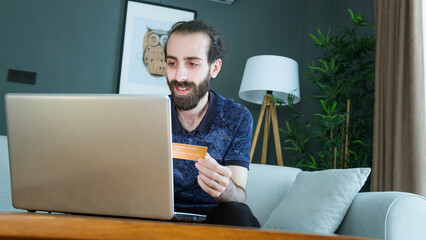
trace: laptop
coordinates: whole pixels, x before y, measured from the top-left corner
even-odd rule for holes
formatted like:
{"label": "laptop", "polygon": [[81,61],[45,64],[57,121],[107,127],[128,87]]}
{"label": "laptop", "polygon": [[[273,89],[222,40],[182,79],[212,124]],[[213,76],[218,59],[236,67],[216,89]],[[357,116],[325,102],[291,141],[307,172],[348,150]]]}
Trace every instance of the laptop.
{"label": "laptop", "polygon": [[170,100],[168,96],[160,95],[77,94],[7,94],[5,98],[7,127],[10,163],[12,198],[12,203],[15,208],[31,211],[40,211],[143,218],[164,220],[203,221],[205,216],[196,214],[174,213],[172,142]]}

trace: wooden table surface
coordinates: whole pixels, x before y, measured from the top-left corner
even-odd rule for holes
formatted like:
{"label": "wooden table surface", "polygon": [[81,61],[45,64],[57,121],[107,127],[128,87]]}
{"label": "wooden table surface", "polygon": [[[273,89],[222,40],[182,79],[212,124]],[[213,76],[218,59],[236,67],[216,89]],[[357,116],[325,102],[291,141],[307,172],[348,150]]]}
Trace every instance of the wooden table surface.
{"label": "wooden table surface", "polygon": [[274,239],[299,240],[322,240],[326,239],[335,240],[356,240],[361,238],[337,236],[326,236],[267,231],[250,228],[242,228],[213,225],[190,223],[181,223],[123,218],[71,215],[36,213],[0,213],[0,239],[22,238],[31,239],[141,239],[191,239],[204,240],[236,239],[247,240],[252,239],[261,240]]}

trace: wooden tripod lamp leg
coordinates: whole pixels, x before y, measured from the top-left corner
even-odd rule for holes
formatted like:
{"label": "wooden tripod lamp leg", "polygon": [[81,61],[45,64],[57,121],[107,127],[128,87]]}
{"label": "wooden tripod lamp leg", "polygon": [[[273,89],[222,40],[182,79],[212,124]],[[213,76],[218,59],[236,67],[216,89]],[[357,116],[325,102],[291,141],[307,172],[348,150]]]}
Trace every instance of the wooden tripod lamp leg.
{"label": "wooden tripod lamp leg", "polygon": [[271,108],[270,104],[267,104],[266,107],[265,123],[264,130],[264,135],[263,142],[262,153],[261,164],[266,164],[267,150],[269,135],[270,130],[271,114]]}
{"label": "wooden tripod lamp leg", "polygon": [[275,146],[276,150],[277,163],[279,166],[283,166],[283,162],[281,146],[280,141],[278,124],[276,110],[275,111],[275,106],[271,106],[271,114],[273,130]]}
{"label": "wooden tripod lamp leg", "polygon": [[265,112],[266,104],[265,106],[266,100],[266,98],[264,98],[262,106],[260,112],[258,120],[253,137],[252,143],[250,151],[250,162],[251,164],[254,153],[257,141],[262,123],[264,114]]}

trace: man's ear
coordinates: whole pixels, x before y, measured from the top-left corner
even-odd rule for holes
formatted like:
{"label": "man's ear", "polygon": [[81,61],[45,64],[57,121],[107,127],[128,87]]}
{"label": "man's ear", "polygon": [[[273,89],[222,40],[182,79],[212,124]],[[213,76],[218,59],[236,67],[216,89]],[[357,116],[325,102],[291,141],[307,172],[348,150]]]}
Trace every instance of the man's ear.
{"label": "man's ear", "polygon": [[210,76],[213,78],[215,78],[219,73],[221,69],[222,64],[222,60],[221,59],[217,59],[214,63],[212,63],[210,72]]}

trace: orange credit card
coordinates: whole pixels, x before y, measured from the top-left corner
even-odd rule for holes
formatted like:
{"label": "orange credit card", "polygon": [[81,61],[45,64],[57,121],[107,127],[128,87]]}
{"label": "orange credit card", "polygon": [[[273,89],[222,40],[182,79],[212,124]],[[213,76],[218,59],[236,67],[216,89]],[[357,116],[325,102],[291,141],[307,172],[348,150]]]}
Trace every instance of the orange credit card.
{"label": "orange credit card", "polygon": [[207,151],[207,147],[194,145],[185,144],[177,143],[172,143],[172,152],[173,158],[183,159],[188,160],[197,161],[201,158],[205,158]]}

